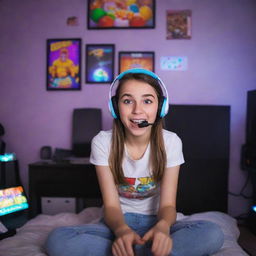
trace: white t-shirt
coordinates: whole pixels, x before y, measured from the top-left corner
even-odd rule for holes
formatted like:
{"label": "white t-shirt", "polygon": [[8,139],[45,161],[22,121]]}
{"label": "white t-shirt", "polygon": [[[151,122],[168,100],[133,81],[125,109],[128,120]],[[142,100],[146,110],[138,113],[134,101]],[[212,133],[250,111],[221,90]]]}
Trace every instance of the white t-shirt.
{"label": "white t-shirt", "polygon": [[[129,185],[121,185],[117,186],[121,206],[123,213],[130,212],[152,215],[153,214],[157,214],[158,208],[160,189],[158,184],[152,179],[152,171],[150,165],[150,144],[149,144],[142,158],[138,160],[134,160],[130,158],[125,146],[123,165],[122,165],[125,178]],[[93,138],[91,148],[90,162],[95,165],[104,166],[109,166],[108,160],[110,152],[111,142],[112,130],[107,131],[102,131]],[[167,158],[167,168],[182,164],[184,161],[182,150],[182,143],[179,137],[174,133],[163,129],[163,135]]]}

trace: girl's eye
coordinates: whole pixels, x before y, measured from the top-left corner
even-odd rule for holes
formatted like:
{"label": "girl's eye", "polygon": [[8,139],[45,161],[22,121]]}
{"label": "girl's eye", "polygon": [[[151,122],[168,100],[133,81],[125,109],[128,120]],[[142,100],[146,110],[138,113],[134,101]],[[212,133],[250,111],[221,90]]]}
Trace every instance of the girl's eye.
{"label": "girl's eye", "polygon": [[132,100],[128,99],[124,99],[123,102],[125,104],[131,104],[132,102]]}
{"label": "girl's eye", "polygon": [[151,104],[152,102],[152,100],[148,99],[146,99],[143,101],[147,104]]}

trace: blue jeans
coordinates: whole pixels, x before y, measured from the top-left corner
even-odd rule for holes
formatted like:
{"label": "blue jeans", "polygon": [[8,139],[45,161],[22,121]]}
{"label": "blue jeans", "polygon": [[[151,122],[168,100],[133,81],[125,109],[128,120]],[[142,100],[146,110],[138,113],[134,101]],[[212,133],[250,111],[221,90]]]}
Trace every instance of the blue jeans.
{"label": "blue jeans", "polygon": [[[49,256],[108,256],[112,255],[111,250],[113,240],[114,241],[115,237],[112,231],[102,221],[97,224],[88,224],[77,226],[63,227],[55,228],[49,235],[45,247]],[[210,255],[218,251],[221,247],[224,241],[224,236],[222,231],[218,225],[208,221],[181,221],[176,222],[170,229],[170,234],[173,240],[173,247],[170,256],[201,256]],[[153,226],[157,223],[157,219],[155,215],[145,215],[134,213],[126,213],[124,216],[127,224],[137,233],[142,236]],[[134,251],[136,256],[148,256],[152,255],[150,241],[144,245],[134,245]]]}

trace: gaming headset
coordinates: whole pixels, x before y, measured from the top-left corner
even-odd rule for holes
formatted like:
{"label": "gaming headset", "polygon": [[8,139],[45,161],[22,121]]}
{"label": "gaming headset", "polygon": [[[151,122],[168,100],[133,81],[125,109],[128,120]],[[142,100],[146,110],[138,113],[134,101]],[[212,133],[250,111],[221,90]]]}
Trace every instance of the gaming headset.
{"label": "gaming headset", "polygon": [[[109,101],[108,105],[112,116],[116,119],[119,118],[117,102],[117,100],[116,96],[112,96],[112,94],[113,88],[116,82],[117,81],[121,79],[127,74],[145,74],[152,77],[157,80],[162,89],[163,89],[165,96],[161,96],[159,100],[157,119],[163,118],[168,112],[169,106],[169,101],[168,92],[165,85],[161,79],[154,73],[146,69],[134,68],[135,69],[130,69],[123,72],[118,75],[113,81],[110,87],[109,94]],[[145,124],[140,127],[145,127],[149,125],[153,125],[146,122]]]}

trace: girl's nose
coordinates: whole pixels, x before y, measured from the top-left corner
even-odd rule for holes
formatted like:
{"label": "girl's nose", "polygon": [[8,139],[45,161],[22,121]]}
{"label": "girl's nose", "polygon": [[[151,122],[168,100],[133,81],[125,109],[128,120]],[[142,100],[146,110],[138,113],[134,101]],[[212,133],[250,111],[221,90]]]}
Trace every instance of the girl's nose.
{"label": "girl's nose", "polygon": [[136,102],[134,104],[133,112],[137,114],[137,113],[141,113],[143,110],[142,105],[140,103]]}

